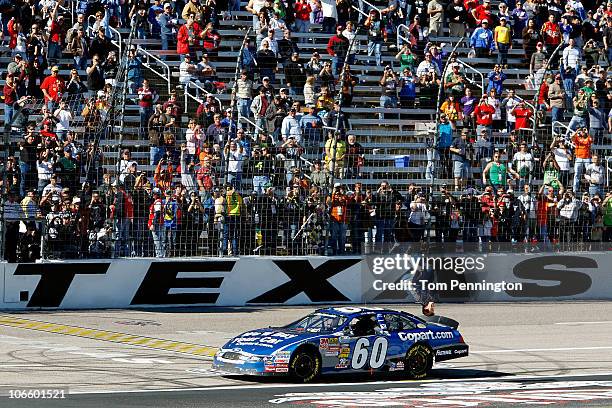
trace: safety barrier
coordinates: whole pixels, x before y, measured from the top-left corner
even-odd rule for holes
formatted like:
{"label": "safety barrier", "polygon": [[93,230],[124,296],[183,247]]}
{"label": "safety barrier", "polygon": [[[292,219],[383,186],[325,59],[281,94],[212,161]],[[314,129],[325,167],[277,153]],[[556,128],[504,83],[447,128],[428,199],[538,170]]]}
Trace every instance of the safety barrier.
{"label": "safety barrier", "polygon": [[[61,309],[135,308],[206,305],[225,306],[301,305],[361,303],[410,303],[419,297],[419,279],[404,270],[372,273],[375,257],[243,257],[239,258],[212,258],[169,260],[141,259],[104,260],[23,264],[0,264],[0,309],[27,310],[40,308]],[[610,251],[590,252],[483,254],[485,269],[469,270],[459,274],[451,270],[437,270],[427,283],[437,286],[435,300],[441,302],[541,301],[611,299],[612,276],[606,266],[610,264]]]}

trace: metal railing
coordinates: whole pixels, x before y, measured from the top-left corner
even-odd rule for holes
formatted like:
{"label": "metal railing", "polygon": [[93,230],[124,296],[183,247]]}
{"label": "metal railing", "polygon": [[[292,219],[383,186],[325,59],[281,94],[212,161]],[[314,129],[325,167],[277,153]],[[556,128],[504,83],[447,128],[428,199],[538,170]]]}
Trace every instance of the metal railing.
{"label": "metal railing", "polygon": [[[551,133],[554,137],[555,136],[555,132],[558,136],[562,136],[571,130],[568,125],[566,125],[563,123],[559,121],[553,121],[551,125]],[[560,127],[566,129],[566,133],[565,131],[564,134],[560,134],[560,133],[554,131]]]}
{"label": "metal railing", "polygon": [[[159,58],[144,49],[139,47],[137,53],[141,54],[146,57],[146,62],[143,62],[143,65],[150,69],[154,73],[163,79],[167,82],[167,89],[169,94],[171,91],[171,71],[169,65]],[[151,63],[150,59],[152,59],[162,66],[165,72],[165,74],[158,70],[158,69],[155,65]]]}
{"label": "metal railing", "polygon": [[[480,84],[476,83],[478,82],[472,78],[471,78],[466,75],[466,79],[471,83],[477,86],[481,89],[483,93],[485,89],[484,76],[479,70],[469,64],[458,58],[457,57],[456,62],[457,62],[463,66],[468,70],[471,71],[474,76],[476,76],[480,77]],[[458,44],[461,42],[459,40]]]}
{"label": "metal railing", "polygon": [[113,35],[117,35],[118,40],[117,40],[116,44],[112,39],[111,42],[112,43],[118,47],[118,61],[119,59],[120,61],[123,56],[122,51],[122,39],[121,34],[118,30],[111,26],[107,27]]}
{"label": "metal railing", "polygon": [[404,24],[399,24],[397,28],[397,37],[396,41],[397,49],[400,50],[401,48],[400,40],[402,40],[406,43],[410,43],[409,37],[404,37],[401,33],[404,31],[408,31],[409,27]]}

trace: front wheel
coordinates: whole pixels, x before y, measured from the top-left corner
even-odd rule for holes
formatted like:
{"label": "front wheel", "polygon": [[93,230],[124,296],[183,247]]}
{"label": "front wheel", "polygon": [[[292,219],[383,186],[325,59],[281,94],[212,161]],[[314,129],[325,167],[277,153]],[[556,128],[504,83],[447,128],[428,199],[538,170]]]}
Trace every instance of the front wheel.
{"label": "front wheel", "polygon": [[312,381],[320,375],[321,371],[321,358],[316,352],[309,350],[298,350],[292,357],[289,366],[290,375],[298,382],[307,383]]}
{"label": "front wheel", "polygon": [[408,377],[412,379],[421,379],[427,377],[433,365],[433,352],[428,346],[419,343],[410,348],[406,354],[404,364],[404,370]]}

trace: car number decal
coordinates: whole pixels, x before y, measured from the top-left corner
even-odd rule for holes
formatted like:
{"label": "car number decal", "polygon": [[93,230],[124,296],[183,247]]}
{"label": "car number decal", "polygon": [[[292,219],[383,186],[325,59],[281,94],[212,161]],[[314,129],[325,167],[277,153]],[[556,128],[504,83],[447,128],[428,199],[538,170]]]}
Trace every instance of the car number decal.
{"label": "car number decal", "polygon": [[369,349],[370,341],[368,338],[360,338],[356,343],[351,362],[351,367],[354,369],[360,369],[364,367],[369,359],[369,366],[374,369],[382,367],[386,359],[388,344],[388,340],[384,337],[377,337],[372,344],[371,354]]}

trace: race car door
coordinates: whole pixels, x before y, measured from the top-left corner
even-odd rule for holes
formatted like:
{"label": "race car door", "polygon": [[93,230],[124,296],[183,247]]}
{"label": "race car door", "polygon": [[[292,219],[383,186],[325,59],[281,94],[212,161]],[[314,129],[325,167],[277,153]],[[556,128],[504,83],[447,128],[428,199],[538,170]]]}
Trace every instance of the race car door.
{"label": "race car door", "polygon": [[385,331],[388,333],[389,345],[387,352],[387,359],[389,360],[389,364],[391,371],[395,368],[400,369],[402,368],[404,358],[410,344],[408,344],[399,337],[398,333],[404,331],[417,329],[416,323],[412,319],[397,313],[384,313],[382,319]]}
{"label": "race car door", "polygon": [[364,315],[354,318],[349,325],[352,351],[350,361],[350,368],[354,370],[377,370],[384,366],[386,358],[389,341],[387,333],[380,325],[376,315]]}

